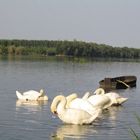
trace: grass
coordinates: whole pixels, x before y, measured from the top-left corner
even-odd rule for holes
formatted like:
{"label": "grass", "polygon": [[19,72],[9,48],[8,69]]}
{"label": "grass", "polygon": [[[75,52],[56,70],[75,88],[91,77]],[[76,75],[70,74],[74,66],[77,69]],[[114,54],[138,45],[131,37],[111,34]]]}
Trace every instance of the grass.
{"label": "grass", "polygon": [[[130,128],[130,133],[132,137],[133,140],[140,140],[140,136],[137,134],[133,128]],[[137,121],[140,127],[140,116],[136,114],[135,114]]]}

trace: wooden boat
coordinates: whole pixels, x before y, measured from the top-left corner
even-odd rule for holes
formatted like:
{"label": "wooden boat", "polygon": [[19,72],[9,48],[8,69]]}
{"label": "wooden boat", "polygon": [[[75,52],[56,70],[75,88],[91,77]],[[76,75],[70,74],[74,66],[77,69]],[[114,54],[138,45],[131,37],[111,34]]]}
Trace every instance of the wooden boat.
{"label": "wooden boat", "polygon": [[121,77],[108,78],[104,78],[104,80],[99,81],[100,87],[104,88],[105,89],[124,89],[129,88],[136,87],[136,83],[137,79],[136,76],[119,76]]}

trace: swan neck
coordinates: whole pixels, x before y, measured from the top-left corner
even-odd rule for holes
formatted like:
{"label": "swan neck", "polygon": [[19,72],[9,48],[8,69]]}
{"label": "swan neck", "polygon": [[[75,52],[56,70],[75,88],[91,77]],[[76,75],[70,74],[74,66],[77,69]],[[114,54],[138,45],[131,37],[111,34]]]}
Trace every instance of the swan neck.
{"label": "swan neck", "polygon": [[66,104],[67,102],[65,97],[61,95],[59,95],[55,97],[51,105],[51,111],[54,112],[52,113],[57,112],[57,107],[59,103],[59,108],[60,106],[61,110],[64,110],[66,108]]}
{"label": "swan neck", "polygon": [[104,89],[102,88],[100,88],[96,90],[95,93],[97,95],[104,95],[105,93]]}
{"label": "swan neck", "polygon": [[75,94],[72,94],[66,97],[67,102],[67,106],[68,108],[72,100],[76,99],[77,98],[77,94],[73,93]]}

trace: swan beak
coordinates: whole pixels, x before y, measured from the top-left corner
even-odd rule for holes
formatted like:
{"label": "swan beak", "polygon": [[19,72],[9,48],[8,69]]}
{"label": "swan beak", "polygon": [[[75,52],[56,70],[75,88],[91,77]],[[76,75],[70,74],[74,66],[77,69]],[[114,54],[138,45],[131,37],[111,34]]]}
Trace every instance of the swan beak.
{"label": "swan beak", "polygon": [[57,111],[52,112],[56,115],[58,115]]}

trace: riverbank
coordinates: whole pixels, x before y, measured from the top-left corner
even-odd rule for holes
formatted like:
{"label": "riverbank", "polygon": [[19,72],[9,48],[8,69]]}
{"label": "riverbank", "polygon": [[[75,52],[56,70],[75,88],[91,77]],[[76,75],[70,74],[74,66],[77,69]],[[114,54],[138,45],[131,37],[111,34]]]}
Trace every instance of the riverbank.
{"label": "riverbank", "polygon": [[126,59],[124,58],[131,59],[139,59],[140,57],[140,49],[135,48],[121,47],[114,47],[109,45],[103,44],[99,44],[91,42],[75,41],[77,40],[71,41],[66,41],[57,40],[59,41],[51,40],[7,40],[1,39],[0,42],[0,55],[32,55],[51,56],[68,56],[77,57],[96,58],[117,58]]}

